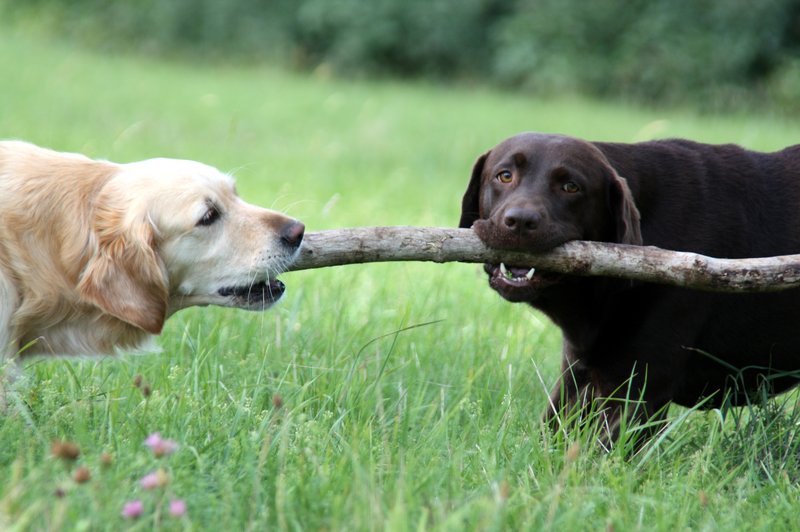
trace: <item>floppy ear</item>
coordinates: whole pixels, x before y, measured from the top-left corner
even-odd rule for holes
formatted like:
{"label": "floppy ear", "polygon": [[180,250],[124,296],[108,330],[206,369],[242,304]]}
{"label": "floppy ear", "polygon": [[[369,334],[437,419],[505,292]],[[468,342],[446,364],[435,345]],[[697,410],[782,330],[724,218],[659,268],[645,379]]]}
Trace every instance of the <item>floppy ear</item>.
{"label": "floppy ear", "polygon": [[487,152],[478,158],[473,167],[471,178],[466,191],[462,199],[462,210],[459,225],[460,228],[470,228],[475,221],[479,219],[480,215],[479,210],[479,195],[481,184],[484,164],[490,152]]}
{"label": "floppy ear", "polygon": [[636,206],[631,192],[626,179],[620,176],[614,169],[609,166],[611,177],[609,196],[610,209],[614,216],[616,228],[616,242],[624,244],[641,245],[644,243],[641,235],[640,214]]}
{"label": "floppy ear", "polygon": [[155,249],[155,232],[145,214],[133,221],[124,221],[125,209],[115,209],[106,204],[96,206],[94,225],[96,249],[82,273],[78,286],[79,294],[86,300],[111,315],[152,334],[159,334],[166,319],[168,296],[168,287],[165,268]]}

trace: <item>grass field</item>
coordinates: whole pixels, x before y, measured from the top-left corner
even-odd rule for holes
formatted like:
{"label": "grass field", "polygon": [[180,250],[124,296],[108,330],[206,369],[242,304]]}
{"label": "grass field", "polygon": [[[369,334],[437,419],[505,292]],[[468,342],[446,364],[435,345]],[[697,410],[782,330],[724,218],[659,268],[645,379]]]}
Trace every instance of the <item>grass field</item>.
{"label": "grass field", "polygon": [[[798,397],[789,394],[763,408],[696,413],[673,407],[671,431],[635,458],[600,454],[583,436],[551,436],[538,422],[559,363],[560,333],[535,311],[503,301],[487,287],[479,265],[379,264],[284,274],[289,289],[280,305],[266,314],[204,308],[184,311],[171,319],[159,341],[162,353],[92,360],[37,360],[29,362],[0,425],[0,530],[204,530],[537,530],[797,529],[800,525],[800,449]],[[771,116],[697,116],[681,111],[651,111],[567,97],[554,101],[478,88],[327,79],[323,70],[307,76],[267,68],[176,63],[104,55],[6,30],[0,32],[0,137],[25,139],[47,146],[122,162],[157,156],[198,159],[234,173],[245,200],[286,211],[304,220],[309,230],[359,225],[456,225],[462,193],[474,158],[503,138],[522,130],[560,132],[597,140],[631,141],[671,135],[769,150],[800,141],[800,127],[787,118]],[[153,431],[180,444],[174,454],[156,459],[143,442]],[[67,465],[51,454],[52,441],[73,441],[82,450],[76,464]],[[162,467],[169,477],[167,486],[144,491],[139,479]],[[125,503],[142,500],[143,514],[133,521],[120,516]],[[187,515],[172,518],[166,508],[173,497],[186,501]],[[92,479],[79,485],[72,478],[77,467],[87,467]]]}

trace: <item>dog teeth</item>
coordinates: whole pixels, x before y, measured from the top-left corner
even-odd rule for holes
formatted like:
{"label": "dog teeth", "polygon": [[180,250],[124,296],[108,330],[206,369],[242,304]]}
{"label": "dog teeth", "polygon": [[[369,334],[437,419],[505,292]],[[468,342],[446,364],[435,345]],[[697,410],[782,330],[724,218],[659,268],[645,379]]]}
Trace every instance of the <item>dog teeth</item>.
{"label": "dog teeth", "polygon": [[505,278],[511,281],[521,281],[525,280],[530,281],[533,277],[535,273],[535,268],[533,267],[524,275],[517,276],[513,271],[509,270],[505,264],[501,262],[499,268],[501,275]]}
{"label": "dog teeth", "polygon": [[512,279],[514,277],[512,273],[508,271],[504,263],[501,262],[500,267],[501,274],[508,279]]}

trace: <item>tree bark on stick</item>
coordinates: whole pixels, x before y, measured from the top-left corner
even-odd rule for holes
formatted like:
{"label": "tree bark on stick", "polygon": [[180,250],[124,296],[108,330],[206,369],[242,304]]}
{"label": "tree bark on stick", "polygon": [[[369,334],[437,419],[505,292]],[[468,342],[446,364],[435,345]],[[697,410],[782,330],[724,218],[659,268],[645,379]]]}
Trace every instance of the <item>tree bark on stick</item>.
{"label": "tree bark on stick", "polygon": [[359,263],[399,261],[413,261],[482,263],[486,262],[539,268],[546,271],[583,276],[605,276],[719,292],[768,292],[800,287],[800,255],[761,258],[731,259],[714,258],[692,253],[671,251],[649,246],[636,246],[574,240],[545,253],[525,253],[492,249],[483,244],[471,229],[458,229],[423,227],[361,227],[356,228],[329,230],[306,234],[298,259],[288,270],[293,271]]}

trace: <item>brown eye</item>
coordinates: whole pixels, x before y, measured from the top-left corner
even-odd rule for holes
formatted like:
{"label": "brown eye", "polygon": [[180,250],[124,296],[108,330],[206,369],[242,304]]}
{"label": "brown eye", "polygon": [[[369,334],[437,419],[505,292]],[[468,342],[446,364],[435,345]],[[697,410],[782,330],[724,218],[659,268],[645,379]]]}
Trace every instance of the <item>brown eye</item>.
{"label": "brown eye", "polygon": [[575,183],[570,181],[562,185],[562,190],[568,193],[572,194],[576,193],[580,191],[580,187],[576,184]]}
{"label": "brown eye", "polygon": [[212,206],[206,212],[201,219],[197,222],[196,226],[207,226],[211,225],[215,222],[220,218],[220,214],[216,208]]}
{"label": "brown eye", "polygon": [[503,170],[496,175],[496,179],[502,183],[507,184],[512,182],[513,178],[513,176],[511,172],[506,170]]}

